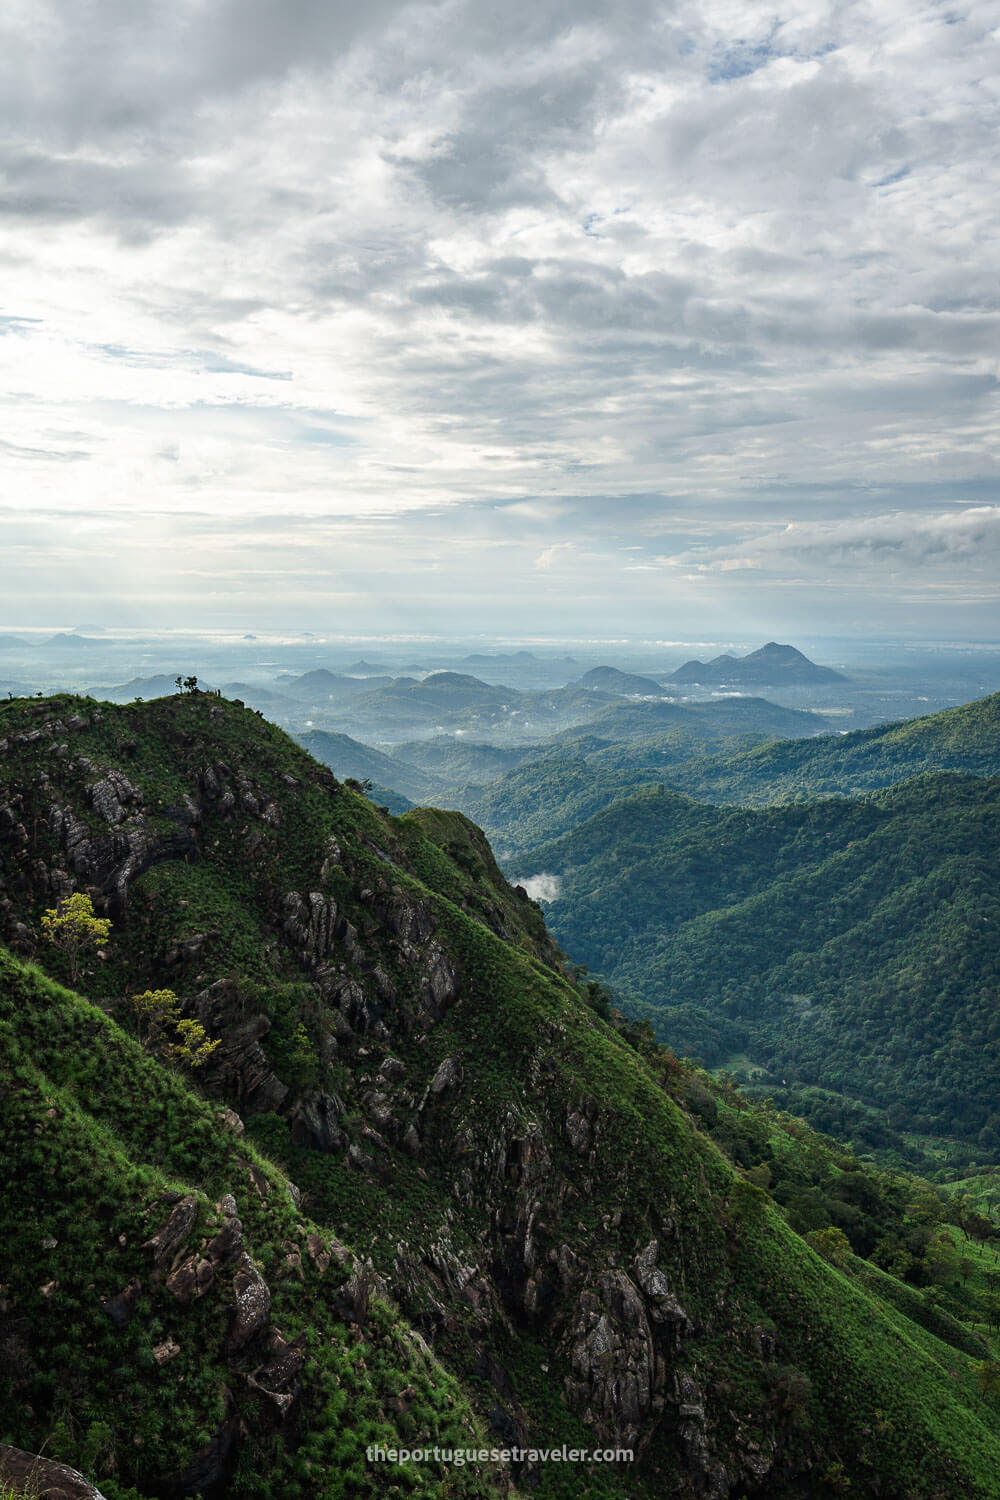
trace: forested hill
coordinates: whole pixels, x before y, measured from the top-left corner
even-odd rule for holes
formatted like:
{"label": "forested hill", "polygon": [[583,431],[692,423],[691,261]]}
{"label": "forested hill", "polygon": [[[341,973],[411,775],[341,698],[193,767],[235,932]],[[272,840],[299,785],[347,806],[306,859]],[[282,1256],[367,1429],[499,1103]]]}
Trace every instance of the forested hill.
{"label": "forested hill", "polygon": [[[834,1500],[848,1492],[888,1500],[995,1499],[1000,1463],[986,1309],[967,1302],[936,1230],[945,1209],[911,1185],[879,1182],[863,1166],[763,1115],[749,1128],[737,1096],[717,1100],[668,1054],[606,1022],[564,972],[535,905],[505,883],[480,832],[457,813],[385,814],[250,710],[194,693],[120,707],[73,698],[0,704],[0,929],[11,952],[0,951],[0,1134],[3,1144],[0,1442],[85,1469],[109,1500],[370,1500],[387,1495],[616,1500]],[[630,1448],[633,1460],[605,1463],[376,1464],[368,1446]],[[76,948],[45,914],[73,895],[90,899],[111,930]],[[219,1045],[192,1068],[198,1025]],[[883,1270],[859,1260],[892,1232]],[[717,1132],[718,1145],[695,1126],[693,1110]],[[992,1225],[959,1215],[982,1238]]]}
{"label": "forested hill", "polygon": [[561,895],[549,910],[549,925],[565,949],[602,976],[629,1007],[638,1008],[673,1047],[717,1066],[734,1053],[746,1052],[780,1083],[817,1084],[887,1109],[893,1127],[962,1135],[990,1146],[1000,1145],[1000,863],[1000,780],[938,772],[862,798],[749,809],[712,808],[655,788],[615,804],[562,838],[536,848],[524,862],[524,875],[541,870],[562,877]]}
{"label": "forested hill", "polygon": [[[982,775],[1000,774],[1000,694],[961,707],[907,721],[846,734],[816,733],[825,723],[816,715],[781,709],[760,700],[738,699],[695,705],[644,703],[612,706],[583,730],[555,737],[525,762],[474,785],[475,771],[464,784],[425,786],[423,794],[445,805],[459,806],[486,830],[498,852],[515,874],[524,870],[522,853],[567,831],[644,786],[661,785],[707,803],[755,806],[827,796],[849,796],[887,786],[925,772],[954,769]],[[400,789],[414,796],[405,783],[406,769],[399,769]],[[327,751],[317,742],[314,751],[326,760]]]}
{"label": "forested hill", "polygon": [[980,700],[919,718],[840,735],[826,735],[810,739],[783,740],[737,753],[704,757],[670,768],[669,784],[708,801],[751,805],[834,795],[845,796],[884,787],[928,771],[947,770],[966,771],[981,775],[1000,775],[1000,693]]}

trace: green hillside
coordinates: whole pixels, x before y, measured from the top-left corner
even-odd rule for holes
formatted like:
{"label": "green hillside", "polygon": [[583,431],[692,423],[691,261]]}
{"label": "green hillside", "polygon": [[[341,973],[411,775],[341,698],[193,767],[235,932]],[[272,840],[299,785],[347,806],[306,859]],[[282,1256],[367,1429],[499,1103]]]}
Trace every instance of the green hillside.
{"label": "green hillside", "polygon": [[[822,733],[830,723],[821,714],[777,705],[763,698],[733,696],[706,702],[674,703],[643,702],[611,704],[586,724],[586,732],[612,740],[642,738],[677,730],[686,731],[695,739],[711,740],[739,735],[808,736]],[[562,738],[574,738],[571,732],[563,734]]]}
{"label": "green hillside", "polygon": [[[636,1033],[607,1024],[600,992],[570,983],[535,906],[505,884],[481,832],[460,815],[423,810],[392,819],[252,712],[193,693],[125,708],[70,698],[0,705],[0,1057],[0,1124],[5,1152],[0,1353],[0,1440],[82,1467],[109,1496],[344,1497],[510,1493],[651,1500],[661,1497],[996,1497],[1000,1455],[987,1319],[952,1285],[930,1298],[939,1271],[916,1199],[793,1126],[751,1111]],[[630,1448],[632,1462],[377,1465],[364,1456],[370,1445]],[[220,1046],[194,1075],[153,1040],[140,1047],[130,996],[168,986]],[[101,949],[73,955],[44,941],[42,915],[76,889],[114,924]],[[850,1234],[806,1243],[823,1219]],[[909,1264],[892,1260],[892,1236],[906,1240]]]}
{"label": "green hillside", "polygon": [[562,892],[550,911],[550,927],[567,951],[600,974],[675,1047],[717,1065],[744,1051],[779,1085],[817,1085],[884,1110],[891,1129],[960,1135],[991,1149],[1000,1143],[997,993],[1000,980],[998,848],[1000,781],[940,773],[864,798],[748,810],[706,807],[670,792],[650,790],[623,801],[522,859],[522,875],[543,871],[562,877]]}
{"label": "green hillside", "polygon": [[414,801],[433,800],[435,791],[440,790],[442,783],[432,775],[409,763],[404,758],[388,755],[342,734],[321,730],[311,730],[294,737],[317,760],[331,768],[339,779],[369,780],[382,787],[390,787],[397,793]]}
{"label": "green hillside", "polygon": [[[683,781],[688,762],[702,763],[707,754],[731,756],[771,742],[775,735],[816,735],[828,723],[816,714],[783,708],[763,700],[746,698],[682,705],[649,702],[612,705],[589,724],[555,736],[539,745],[531,759],[503,773],[462,782],[457,777],[447,791],[435,793],[445,804],[458,806],[484,828],[504,858],[514,857],[519,849],[562,834],[629,792],[651,783]],[[456,762],[443,751],[438,775],[456,774]]]}
{"label": "green hillside", "polygon": [[887,786],[925,772],[941,770],[967,771],[980,775],[1000,775],[1000,694],[927,716],[841,735],[768,744],[738,753],[693,760],[670,774],[670,785],[707,801],[753,805],[828,796],[846,796]]}
{"label": "green hillside", "polygon": [[426,794],[469,813],[486,830],[504,858],[517,861],[521,850],[561,835],[631,792],[659,783],[704,802],[756,806],[828,796],[848,796],[883,787],[931,770],[959,770],[987,776],[1000,773],[1000,694],[918,719],[845,734],[816,734],[825,722],[818,715],[782,709],[763,700],[735,699],[705,704],[635,704],[611,706],[586,725],[544,741],[521,765],[507,770],[474,766],[443,744],[436,764],[434,748],[425,749],[421,764],[438,779]]}

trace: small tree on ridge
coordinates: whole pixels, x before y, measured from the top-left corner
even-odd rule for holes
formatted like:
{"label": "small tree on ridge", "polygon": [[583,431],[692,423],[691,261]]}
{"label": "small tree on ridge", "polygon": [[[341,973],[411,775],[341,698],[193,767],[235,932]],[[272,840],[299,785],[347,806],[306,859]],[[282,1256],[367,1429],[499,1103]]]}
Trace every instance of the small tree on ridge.
{"label": "small tree on ridge", "polygon": [[41,920],[42,931],[47,940],[53,943],[67,955],[71,980],[75,983],[78,977],[81,953],[88,949],[96,950],[108,940],[112,924],[110,919],[96,916],[91,898],[83,893],[76,893],[59,901],[57,908],[45,910]]}

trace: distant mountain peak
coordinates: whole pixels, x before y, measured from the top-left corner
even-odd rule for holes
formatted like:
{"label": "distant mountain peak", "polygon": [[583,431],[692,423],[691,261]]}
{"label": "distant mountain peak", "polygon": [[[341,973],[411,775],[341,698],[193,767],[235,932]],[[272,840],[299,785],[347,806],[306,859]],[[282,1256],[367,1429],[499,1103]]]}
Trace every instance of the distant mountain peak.
{"label": "distant mountain peak", "polygon": [[606,665],[591,669],[579,679],[578,685],[584,688],[628,696],[639,696],[646,697],[667,696],[667,690],[651,678],[636,674],[625,672],[615,667]]}
{"label": "distant mountain peak", "polygon": [[685,663],[672,676],[671,681],[709,686],[745,685],[818,685],[848,681],[842,674],[813,662],[794,646],[771,641],[741,659],[725,653],[707,662],[694,659]]}

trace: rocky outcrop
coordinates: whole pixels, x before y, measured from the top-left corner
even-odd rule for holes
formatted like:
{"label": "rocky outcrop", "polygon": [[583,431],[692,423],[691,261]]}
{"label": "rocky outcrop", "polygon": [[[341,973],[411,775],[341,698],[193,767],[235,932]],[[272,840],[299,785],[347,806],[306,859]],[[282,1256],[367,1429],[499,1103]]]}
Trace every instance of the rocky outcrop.
{"label": "rocky outcrop", "polygon": [[693,1477],[696,1493],[705,1500],[726,1500],[730,1493],[730,1481],[725,1467],[714,1458],[706,1428],[706,1416],[704,1400],[700,1387],[691,1375],[678,1371],[674,1376],[672,1398],[678,1415],[677,1436],[689,1470]]}
{"label": "rocky outcrop", "polygon": [[113,910],[119,911],[126,900],[130,883],[154,865],[168,859],[189,859],[198,855],[197,842],[189,830],[168,834],[156,832],[141,814],[130,815],[108,784],[98,783],[99,806],[109,827],[108,832],[92,832],[70,807],[53,803],[49,816],[50,828],[70,869],[82,886],[95,890],[110,902]]}
{"label": "rocky outcrop", "polygon": [[215,1269],[211,1260],[203,1256],[195,1255],[188,1258],[169,1275],[166,1282],[167,1291],[183,1306],[188,1306],[209,1291],[215,1279]]}
{"label": "rocky outcrop", "polygon": [[608,1270],[599,1277],[596,1289],[587,1288],[580,1294],[571,1330],[571,1373],[565,1381],[568,1396],[603,1439],[633,1448],[649,1436],[646,1427],[648,1417],[663,1410],[667,1363],[656,1349],[644,1300],[635,1285],[623,1270]]}
{"label": "rocky outcrop", "polygon": [[86,796],[95,813],[111,826],[118,826],[127,819],[133,809],[143,806],[143,795],[139,788],[135,787],[121,771],[111,770],[106,776],[86,787]]}
{"label": "rocky outcrop", "polygon": [[332,1094],[316,1091],[299,1100],[289,1116],[292,1144],[309,1146],[317,1150],[330,1153],[344,1151],[348,1139],[338,1123],[346,1111],[343,1103]]}
{"label": "rocky outcrop", "polygon": [[235,1304],[227,1339],[227,1349],[230,1354],[237,1353],[253,1340],[269,1323],[271,1308],[271,1292],[261,1275],[245,1251],[240,1256],[234,1281]]}
{"label": "rocky outcrop", "polygon": [[101,1492],[80,1474],[67,1466],[7,1445],[0,1445],[0,1480],[4,1481],[16,1495],[23,1495],[26,1500],[106,1500]]}
{"label": "rocky outcrop", "polygon": [[212,1058],[211,1085],[213,1092],[237,1101],[244,1113],[251,1114],[281,1110],[290,1099],[290,1089],[276,1075],[266,1054],[260,1044],[272,1027],[269,1017],[261,1013],[245,1016],[240,987],[230,980],[219,980],[196,996],[189,1007],[192,1014],[220,1044]]}
{"label": "rocky outcrop", "polygon": [[177,1202],[159,1231],[144,1244],[143,1248],[152,1251],[154,1264],[158,1270],[169,1264],[191,1235],[198,1216],[199,1201],[195,1195],[186,1195]]}
{"label": "rocky outcrop", "polygon": [[309,967],[316,969],[336,954],[355,964],[364,962],[365,956],[359,942],[357,930],[339,912],[335,898],[314,890],[305,898],[295,891],[289,891],[284,898],[282,908],[282,924],[284,932],[296,947],[300,955]]}
{"label": "rocky outcrop", "polygon": [[305,1338],[302,1334],[292,1342],[287,1342],[276,1328],[272,1333],[268,1360],[247,1377],[249,1385],[264,1398],[279,1426],[287,1427],[293,1418],[301,1391],[301,1375],[305,1359],[304,1350]]}

